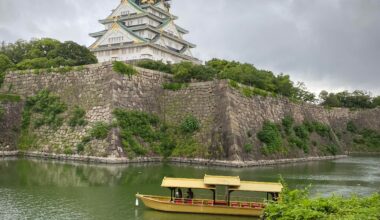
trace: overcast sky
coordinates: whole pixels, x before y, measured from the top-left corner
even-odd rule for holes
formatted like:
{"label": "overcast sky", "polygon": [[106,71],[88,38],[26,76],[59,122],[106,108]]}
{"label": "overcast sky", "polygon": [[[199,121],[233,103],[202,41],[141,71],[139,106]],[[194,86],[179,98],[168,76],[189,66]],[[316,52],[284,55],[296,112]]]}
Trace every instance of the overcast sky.
{"label": "overcast sky", "polygon": [[[193,54],[204,61],[216,57],[252,63],[258,68],[271,70],[277,73],[285,73],[290,75],[293,81],[303,81],[311,91],[318,93],[323,89],[331,91],[362,89],[371,91],[375,94],[380,94],[380,0],[208,0],[172,0],[172,13],[180,17],[177,23],[190,31],[186,39],[198,45]],[[94,41],[87,34],[104,29],[97,21],[108,16],[111,10],[117,6],[121,0],[0,0],[0,41],[13,42],[18,39],[30,39],[34,37],[50,37],[62,40],[72,40],[88,46]]]}

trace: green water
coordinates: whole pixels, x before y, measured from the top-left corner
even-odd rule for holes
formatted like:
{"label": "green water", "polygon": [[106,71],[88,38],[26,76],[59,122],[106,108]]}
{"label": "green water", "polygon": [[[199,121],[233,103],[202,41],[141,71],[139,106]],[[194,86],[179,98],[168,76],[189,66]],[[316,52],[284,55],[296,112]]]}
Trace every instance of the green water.
{"label": "green water", "polygon": [[251,219],[216,216],[209,216],[163,213],[147,209],[141,205],[135,209],[135,193],[168,195],[169,191],[159,187],[163,176],[203,178],[204,173],[218,175],[238,175],[244,180],[277,181],[280,173],[292,188],[302,188],[312,183],[311,194],[323,196],[333,194],[344,194],[357,193],[363,195],[368,195],[375,192],[380,192],[380,157],[353,157],[333,161],[324,161],[266,167],[238,169],[193,166],[183,166],[168,164],[157,164],[126,166],[100,165],[93,165],[35,160],[11,159],[0,159],[0,219],[130,219],[153,220],[195,220],[204,220]]}

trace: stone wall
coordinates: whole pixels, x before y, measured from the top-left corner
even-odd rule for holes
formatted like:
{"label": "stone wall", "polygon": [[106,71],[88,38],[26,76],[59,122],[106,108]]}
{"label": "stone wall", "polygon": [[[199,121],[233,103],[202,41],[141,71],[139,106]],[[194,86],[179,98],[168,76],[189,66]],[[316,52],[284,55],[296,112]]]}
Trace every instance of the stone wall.
{"label": "stone wall", "polygon": [[22,103],[1,103],[0,101],[0,107],[4,110],[4,114],[0,119],[0,151],[10,151],[15,150],[17,145],[17,141],[19,134],[21,123]]}
{"label": "stone wall", "polygon": [[[162,88],[162,83],[170,81],[171,76],[163,73],[137,68],[139,74],[130,78],[113,72],[111,64],[87,65],[83,70],[64,73],[44,73],[36,75],[31,72],[26,74],[12,73],[8,74],[2,87],[0,93],[10,92],[20,95],[24,98],[35,94],[42,89],[47,89],[60,96],[63,101],[68,104],[69,110],[64,114],[69,114],[73,106],[79,106],[86,110],[86,120],[90,123],[86,126],[73,129],[66,124],[55,131],[43,126],[37,132],[38,136],[42,137],[38,151],[53,153],[61,153],[68,148],[75,150],[75,146],[79,143],[97,121],[112,122],[112,111],[117,108],[144,111],[155,114],[165,121],[177,125],[188,115],[193,115],[201,121],[201,131],[196,135],[196,139],[202,143],[208,152],[207,158],[222,160],[247,161],[256,161],[262,159],[277,159],[285,157],[297,157],[320,156],[318,149],[312,148],[310,154],[306,155],[302,152],[296,150],[287,155],[275,155],[269,158],[264,157],[260,150],[262,145],[257,139],[257,134],[261,129],[264,121],[268,120],[279,123],[287,115],[291,115],[297,123],[301,123],[305,120],[317,121],[330,125],[335,131],[343,133],[349,120],[353,120],[360,126],[364,128],[370,128],[380,131],[380,109],[361,111],[351,111],[347,109],[336,109],[328,110],[318,106],[307,104],[296,104],[284,98],[262,97],[258,96],[251,98],[244,97],[240,92],[230,88],[225,80],[189,84],[189,86],[179,91],[169,91]],[[21,121],[22,103],[7,105],[7,114],[5,122],[0,122],[0,141],[2,148],[15,149],[17,142],[17,134],[12,133]],[[114,128],[106,140],[90,142],[90,146],[85,153],[90,156],[127,157],[121,146],[118,129]],[[243,147],[247,141],[253,142],[254,148],[251,153],[244,152]],[[349,142],[347,137],[342,147],[343,151]]]}

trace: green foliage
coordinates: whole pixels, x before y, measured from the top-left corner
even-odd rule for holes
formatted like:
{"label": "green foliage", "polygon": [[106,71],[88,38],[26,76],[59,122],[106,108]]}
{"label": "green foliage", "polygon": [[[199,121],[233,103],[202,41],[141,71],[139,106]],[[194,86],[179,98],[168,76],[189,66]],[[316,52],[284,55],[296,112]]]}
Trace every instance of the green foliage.
{"label": "green foliage", "polygon": [[309,198],[309,193],[308,189],[302,190],[290,190],[286,187],[281,195],[281,199],[277,202],[269,202],[265,209],[265,219],[270,220],[286,220],[295,219],[312,220],[353,219],[380,219],[380,195],[375,194],[369,197],[363,197],[363,198],[353,195],[349,197],[335,196],[320,198]]}
{"label": "green foliage", "polygon": [[296,147],[303,150],[305,154],[309,152],[308,139],[304,139],[297,136],[291,135],[288,139],[289,144],[293,147]]}
{"label": "green foliage", "polygon": [[228,80],[229,85],[231,88],[238,89],[241,87],[239,85],[236,81],[232,80]]}
{"label": "green foliage", "polygon": [[85,119],[86,111],[78,106],[75,106],[71,114],[71,116],[68,123],[71,127],[81,126],[85,126],[87,123],[87,121]]}
{"label": "green foliage", "polygon": [[2,120],[5,115],[5,110],[1,104],[0,105],[0,122]]}
{"label": "green foliage", "polygon": [[327,125],[319,122],[313,121],[312,124],[315,132],[321,136],[322,137],[329,137],[330,135],[331,130],[330,126]]}
{"label": "green foliage", "polygon": [[359,133],[357,132],[359,131],[357,127],[353,121],[349,121],[347,124],[347,128],[346,126],[347,131],[348,131],[355,134],[355,133]]}
{"label": "green foliage", "polygon": [[0,102],[19,102],[21,101],[21,97],[19,95],[11,94],[6,94],[0,93]]}
{"label": "green foliage", "polygon": [[56,128],[61,126],[63,122],[63,117],[60,116],[67,108],[65,104],[59,100],[60,98],[52,94],[46,90],[42,90],[34,96],[27,98],[25,106],[23,113],[22,125],[23,129],[27,129],[31,123],[35,129],[44,125],[47,125],[53,128]]}
{"label": "green foliage", "polygon": [[264,152],[265,154],[269,154],[274,153],[279,151],[282,145],[282,139],[281,134],[276,124],[272,122],[268,121],[265,121],[263,125],[262,129],[257,135],[258,139],[265,144],[264,148]]}
{"label": "green foliage", "polygon": [[199,120],[195,117],[191,115],[185,118],[181,124],[181,130],[185,133],[191,134],[199,130],[200,128],[200,124]]}
{"label": "green foliage", "polygon": [[5,55],[0,53],[0,87],[2,86],[5,76],[5,71],[14,66],[13,62]]}
{"label": "green foliage", "polygon": [[287,135],[288,133],[288,135],[291,134],[291,130],[293,126],[294,122],[294,118],[291,116],[288,115],[286,116],[282,119],[282,125]]}
{"label": "green foliage", "polygon": [[193,79],[200,81],[209,81],[215,78],[217,73],[214,69],[207,66],[201,65],[197,65],[190,62],[180,62],[182,63],[174,64],[172,67],[172,71],[174,75],[174,78],[176,82],[190,82],[192,78]]}
{"label": "green foliage", "polygon": [[65,153],[63,154],[70,155],[74,154],[73,150],[71,148],[67,147],[65,147],[63,152]]}
{"label": "green foliage", "polygon": [[172,74],[172,69],[171,64],[166,64],[161,61],[145,60],[141,61],[139,61],[136,65],[142,68],[144,68],[158,71],[167,73]]}
{"label": "green foliage", "polygon": [[251,87],[251,89],[246,88],[241,92],[248,97],[251,97],[255,95],[266,96],[270,94],[276,94],[288,97],[295,100],[299,100],[307,102],[313,102],[315,99],[315,95],[307,91],[304,84],[300,83],[296,87],[288,75],[281,74],[276,76],[270,71],[256,69],[252,64],[242,63],[231,61],[216,59],[212,59],[204,65],[197,65],[190,62],[184,62],[172,65],[170,64],[165,64],[160,61],[142,61],[136,64],[141,67],[173,74],[175,82],[184,83],[192,82],[190,80],[204,81],[208,81],[219,78],[220,79],[229,79],[230,86],[234,88],[239,88],[238,83]]}
{"label": "green foliage", "polygon": [[253,148],[253,144],[251,143],[246,143],[243,147],[243,148],[246,153],[248,153],[252,152]]}
{"label": "green foliage", "polygon": [[79,154],[83,152],[85,149],[85,144],[87,143],[82,142],[80,143],[79,143],[76,145],[77,153],[79,153]]}
{"label": "green foliage", "polygon": [[329,93],[326,91],[322,91],[319,96],[322,101],[321,105],[329,107],[341,107],[357,109],[358,108],[375,108],[373,107],[379,106],[379,102],[380,98],[378,97],[375,98],[370,95],[371,94],[365,91],[357,90],[353,92],[351,92],[345,91],[337,93]]}
{"label": "green foliage", "polygon": [[33,149],[38,147],[38,140],[37,136],[33,134],[26,130],[22,130],[21,133],[20,137],[18,141],[18,149],[23,150],[28,150]]}
{"label": "green foliage", "polygon": [[330,153],[332,155],[336,155],[338,153],[339,149],[335,144],[332,144],[325,146],[326,147],[326,151]]}
{"label": "green foliage", "polygon": [[97,63],[97,59],[85,46],[81,46],[74,42],[68,41],[62,43],[56,40],[47,38],[42,38],[44,39],[33,40],[29,42],[20,40],[12,44],[3,45],[0,49],[0,53],[6,56],[15,64],[15,68],[20,70],[31,69],[38,69],[65,66],[73,66]]}
{"label": "green foliage", "polygon": [[293,128],[296,136],[304,140],[308,140],[309,138],[309,132],[306,126],[302,125],[298,125]]}
{"label": "green foliage", "polygon": [[102,140],[108,137],[109,132],[111,128],[107,123],[102,122],[98,122],[94,124],[94,125],[90,131],[90,137],[100,140]]}
{"label": "green foliage", "polygon": [[130,157],[137,156],[142,156],[152,152],[159,154],[165,157],[176,156],[181,156],[188,157],[195,156],[199,151],[199,145],[197,141],[193,139],[191,135],[183,133],[181,128],[176,126],[169,126],[162,122],[157,116],[137,111],[127,111],[119,109],[116,109],[113,113],[117,120],[117,124],[121,131],[122,144]]}
{"label": "green foliage", "polygon": [[180,90],[188,86],[188,84],[184,83],[177,83],[173,82],[171,83],[165,83],[163,84],[163,88],[167,90],[176,91]]}
{"label": "green foliage", "polygon": [[124,75],[128,76],[130,78],[138,73],[136,69],[132,66],[123,62],[119,61],[115,61],[114,63],[113,61],[113,70],[118,73]]}
{"label": "green foliage", "polygon": [[358,147],[371,150],[378,151],[380,150],[380,133],[370,129],[364,129],[358,133],[361,135],[353,140],[358,145],[355,147]]}

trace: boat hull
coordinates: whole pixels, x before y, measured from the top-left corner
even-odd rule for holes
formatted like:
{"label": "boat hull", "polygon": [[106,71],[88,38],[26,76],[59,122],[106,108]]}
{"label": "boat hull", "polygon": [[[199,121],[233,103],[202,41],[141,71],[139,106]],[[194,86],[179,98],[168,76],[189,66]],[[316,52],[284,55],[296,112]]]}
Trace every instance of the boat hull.
{"label": "boat hull", "polygon": [[186,213],[210,214],[219,215],[225,215],[248,216],[254,216],[258,217],[263,214],[264,208],[260,207],[252,208],[254,207],[236,207],[224,206],[210,205],[208,200],[200,200],[195,204],[191,204],[170,202],[170,198],[166,197],[149,196],[137,194],[136,197],[142,201],[146,207],[156,210],[161,211],[167,212]]}

